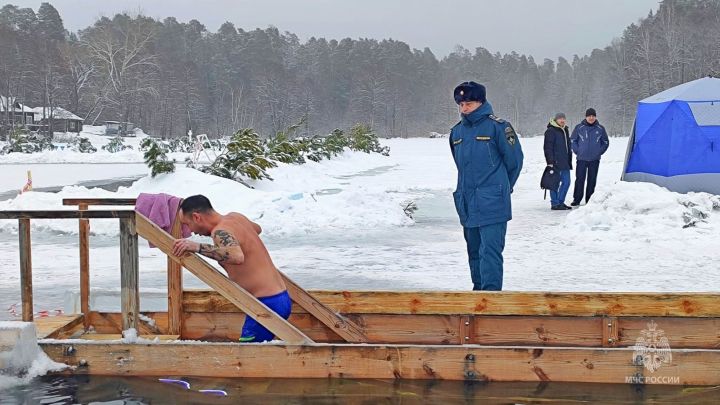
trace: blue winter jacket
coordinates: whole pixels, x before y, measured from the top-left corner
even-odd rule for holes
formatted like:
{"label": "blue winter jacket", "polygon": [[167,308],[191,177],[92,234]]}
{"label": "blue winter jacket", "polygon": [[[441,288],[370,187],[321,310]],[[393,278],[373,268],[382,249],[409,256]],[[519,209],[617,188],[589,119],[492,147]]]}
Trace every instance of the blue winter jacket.
{"label": "blue winter jacket", "polygon": [[596,121],[591,125],[585,119],[577,125],[573,131],[571,138],[571,146],[572,150],[576,155],[578,160],[585,161],[595,161],[600,160],[601,156],[606,152],[609,146],[609,140],[605,128]]}
{"label": "blue winter jacket", "polygon": [[493,116],[492,106],[487,102],[470,114],[462,116],[461,120],[450,132],[450,147],[458,172],[457,188],[453,195],[460,222],[465,227],[479,227],[508,221],[512,218],[510,194],[519,176],[523,162],[523,154],[518,137],[510,123]]}

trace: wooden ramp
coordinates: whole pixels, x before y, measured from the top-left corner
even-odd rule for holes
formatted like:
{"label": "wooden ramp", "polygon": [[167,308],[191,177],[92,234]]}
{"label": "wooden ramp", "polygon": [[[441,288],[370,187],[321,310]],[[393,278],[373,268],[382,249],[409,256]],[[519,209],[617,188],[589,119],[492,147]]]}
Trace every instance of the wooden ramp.
{"label": "wooden ramp", "polygon": [[[141,214],[136,213],[136,223],[138,234],[162,250],[171,259],[186,268],[219,293],[238,308],[265,326],[280,338],[290,343],[300,343],[309,344],[313,341],[292,325],[280,317],[254,297],[195,254],[188,255],[181,258],[172,255],[172,246],[174,238],[161,229]],[[362,330],[352,322],[344,318],[313,297],[288,277],[281,273],[283,277],[289,293],[293,301],[346,341],[355,343],[366,342],[367,338]]]}

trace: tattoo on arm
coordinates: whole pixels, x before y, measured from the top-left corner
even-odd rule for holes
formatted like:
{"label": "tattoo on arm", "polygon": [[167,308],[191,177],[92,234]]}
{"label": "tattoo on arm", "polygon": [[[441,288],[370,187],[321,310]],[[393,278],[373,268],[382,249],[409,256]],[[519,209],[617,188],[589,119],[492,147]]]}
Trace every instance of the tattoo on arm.
{"label": "tattoo on arm", "polygon": [[220,246],[227,246],[225,247],[234,246],[239,246],[238,242],[228,231],[222,230],[218,230],[214,232],[214,236],[218,241]]}
{"label": "tattoo on arm", "polygon": [[231,247],[240,246],[238,241],[228,232],[224,230],[216,230],[213,236],[216,241],[216,245],[205,244],[201,244],[198,253],[221,263],[226,262],[230,257],[230,253],[229,248]]}
{"label": "tattoo on arm", "polygon": [[215,260],[221,263],[225,261],[229,258],[229,253],[226,249],[208,244],[201,244],[198,253],[207,257]]}

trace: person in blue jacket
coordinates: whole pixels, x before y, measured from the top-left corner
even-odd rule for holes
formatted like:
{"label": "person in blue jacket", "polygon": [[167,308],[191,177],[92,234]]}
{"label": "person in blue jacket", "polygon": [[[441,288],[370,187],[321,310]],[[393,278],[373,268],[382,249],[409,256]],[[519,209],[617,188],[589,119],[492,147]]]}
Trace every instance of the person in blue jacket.
{"label": "person in blue jacket", "polygon": [[[586,204],[595,190],[600,161],[601,156],[606,152],[609,146],[609,139],[605,129],[596,118],[596,109],[590,108],[586,112],[586,118],[579,124],[575,128],[572,133],[571,140],[571,145],[573,153],[577,156],[576,169],[576,177],[573,198],[571,206],[579,206],[584,196]],[[584,190],[586,178],[587,178],[587,187],[584,193]]]}
{"label": "person in blue jacket", "polygon": [[449,139],[451,152],[458,171],[457,189],[453,194],[456,209],[462,226],[467,246],[468,258],[474,290],[501,290],[503,278],[503,255],[507,225],[511,217],[511,193],[520,173],[523,162],[523,155],[518,136],[510,123],[494,116],[492,106],[486,99],[486,90],[483,85],[470,81],[461,84],[454,89],[454,98],[459,107],[462,120],[452,128]]}

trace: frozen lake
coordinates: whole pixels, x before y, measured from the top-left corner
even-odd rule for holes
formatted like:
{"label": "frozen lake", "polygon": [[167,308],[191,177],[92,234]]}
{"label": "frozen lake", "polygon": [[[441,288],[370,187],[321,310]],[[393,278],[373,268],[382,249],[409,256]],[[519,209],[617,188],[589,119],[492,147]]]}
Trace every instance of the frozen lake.
{"label": "frozen lake", "polygon": [[[277,265],[306,289],[431,290],[469,290],[471,285],[462,232],[456,216],[451,195],[455,185],[455,170],[448,150],[447,139],[385,140],[391,148],[391,157],[350,153],[331,162],[281,167],[271,172],[276,181],[255,183],[256,190],[247,190],[237,184],[217,183],[185,169],[161,179],[144,179],[128,189],[99,196],[136,196],[138,191],[176,191],[178,196],[206,193],[220,211],[239,210],[259,222],[264,228],[263,236]],[[596,200],[572,212],[551,212],[538,183],[543,168],[542,139],[522,139],[526,158],[524,169],[513,195],[514,218],[509,224],[505,254],[505,290],[593,291],[720,291],[720,252],[715,245],[720,235],[719,212],[709,207],[710,216],[693,227],[683,228],[684,197],[653,186],[619,183],[627,139],[611,138],[611,147],[601,165]],[[65,295],[78,290],[77,222],[37,222],[33,229],[33,267],[36,311],[62,308]],[[90,227],[98,233],[91,238],[91,287],[111,291],[119,289],[119,253],[115,222],[92,222]],[[18,253],[15,224],[0,220],[0,304],[2,310],[20,301]],[[165,257],[142,241],[140,288],[162,297],[165,286]],[[39,193],[0,203],[0,209],[51,207],[62,197],[96,194],[97,190],[67,189],[59,194]],[[143,172],[136,164],[113,165],[113,177],[133,176]],[[400,202],[413,200],[418,208],[413,221],[403,215]],[[106,179],[106,172],[98,171],[96,176],[84,171],[82,181]],[[186,288],[204,287],[202,283],[186,272]],[[691,196],[701,209],[709,196]],[[145,311],[158,303],[140,303]],[[303,196],[298,202],[286,197],[291,194]],[[9,313],[0,310],[0,319],[9,319]],[[68,163],[69,171],[85,169]]]}

